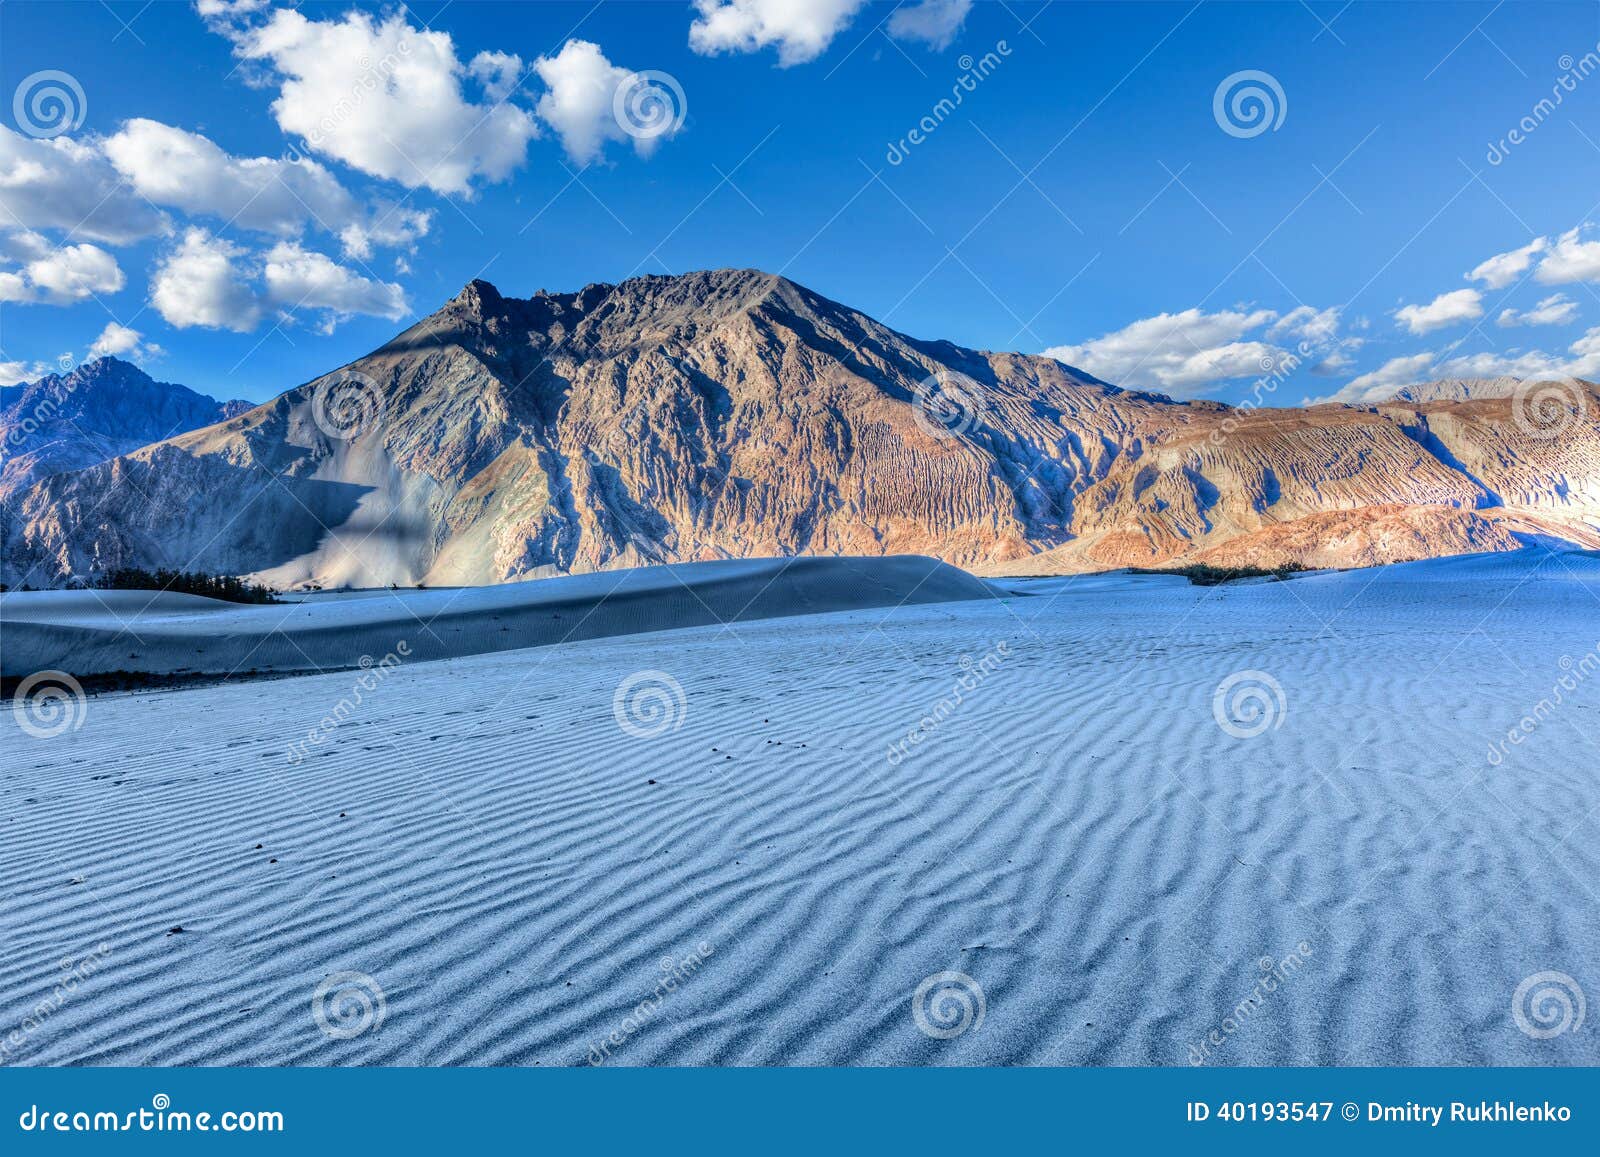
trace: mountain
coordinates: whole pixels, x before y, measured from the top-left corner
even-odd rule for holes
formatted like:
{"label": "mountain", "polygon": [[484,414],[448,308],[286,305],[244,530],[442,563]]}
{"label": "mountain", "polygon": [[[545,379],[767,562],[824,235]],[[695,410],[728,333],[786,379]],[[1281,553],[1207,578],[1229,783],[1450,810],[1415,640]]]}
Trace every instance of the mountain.
{"label": "mountain", "polygon": [[1519,397],[1252,410],[1120,390],[1052,359],[915,340],[777,275],[722,269],[508,299],[482,280],[374,353],[240,415],[32,485],[9,506],[0,568],[6,581],[57,581],[117,565],[198,567],[283,584],[479,583],[665,561],[796,554],[926,553],[982,571],[1063,571],[1196,560],[1313,559],[1343,564],[1515,546],[1514,533],[1549,533],[1600,547],[1600,392],[1580,382],[1532,419]]}
{"label": "mountain", "polygon": [[246,402],[220,403],[180,385],[155,381],[136,366],[113,357],[103,357],[78,366],[68,373],[49,375],[32,382],[0,388],[0,443],[4,448],[4,461],[0,468],[0,501],[8,500],[41,478],[102,462],[168,436],[206,426],[250,407]]}

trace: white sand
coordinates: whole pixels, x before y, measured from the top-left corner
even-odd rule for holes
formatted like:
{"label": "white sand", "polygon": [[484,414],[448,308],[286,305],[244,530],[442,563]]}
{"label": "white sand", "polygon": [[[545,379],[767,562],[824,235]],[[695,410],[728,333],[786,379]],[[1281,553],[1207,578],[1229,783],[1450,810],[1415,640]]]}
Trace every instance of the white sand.
{"label": "white sand", "polygon": [[[47,740],[23,736],[7,714],[0,801],[0,1034],[18,1026],[61,974],[60,962],[109,946],[103,965],[23,1040],[15,1064],[582,1064],[610,1033],[612,1064],[1185,1063],[1264,975],[1258,962],[1308,950],[1295,972],[1210,1049],[1210,1064],[1600,1064],[1593,1002],[1600,993],[1599,671],[1493,765],[1488,748],[1600,645],[1600,558],[1535,550],[1207,589],[1169,578],[1099,577],[1013,584],[1044,595],[691,628],[393,669],[297,764],[288,753],[353,688],[355,673],[91,698],[81,728]],[[1511,1002],[1520,981],[1544,970],[1565,972],[1588,988],[1589,1025],[1541,1040],[1517,1028]],[[982,1025],[946,1041],[919,1032],[910,1003],[920,980],[944,969],[969,973],[985,993]],[[352,1039],[329,1038],[310,1014],[317,983],[343,969],[370,974],[386,994],[383,1023]],[[619,683],[640,670],[670,673],[686,694],[677,728],[643,739],[619,728],[612,701]],[[1218,683],[1248,668],[1279,682],[1285,706],[1255,739],[1230,736],[1212,714]],[[967,671],[977,685],[901,759],[886,756]],[[627,1021],[674,961],[702,950],[702,963],[641,1020]]]}
{"label": "white sand", "polygon": [[923,556],[730,560],[623,570],[484,587],[423,590],[330,592],[276,604],[242,605],[182,594],[129,591],[24,591],[0,597],[0,674],[15,679],[46,668],[88,677],[114,672],[222,675],[252,672],[304,672],[351,668],[395,651],[416,662],[688,626],[751,621],[779,616],[995,597],[991,587],[955,568]]}

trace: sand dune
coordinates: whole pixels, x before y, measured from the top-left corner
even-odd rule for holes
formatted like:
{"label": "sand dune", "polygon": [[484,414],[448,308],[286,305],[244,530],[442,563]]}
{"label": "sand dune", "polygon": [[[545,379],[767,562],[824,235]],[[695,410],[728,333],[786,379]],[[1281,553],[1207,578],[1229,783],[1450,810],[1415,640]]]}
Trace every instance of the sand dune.
{"label": "sand dune", "polygon": [[808,558],[742,560],[684,564],[564,577],[481,588],[330,593],[273,605],[240,605],[175,593],[76,591],[23,592],[0,597],[0,623],[6,633],[0,673],[12,680],[46,668],[90,678],[112,672],[225,675],[247,672],[304,672],[355,667],[394,653],[412,661],[455,658],[488,652],[690,626],[752,621],[771,617],[995,597],[989,586],[957,569],[920,555],[882,558]]}
{"label": "sand dune", "polygon": [[[99,966],[6,1059],[13,1063],[182,1064],[761,1064],[1189,1063],[1242,1064],[1596,1064],[1600,1048],[1593,1026],[1543,1039],[1519,1029],[1512,1000],[1526,978],[1556,970],[1600,993],[1595,739],[1600,736],[1600,557],[1534,550],[1203,589],[1169,577],[1105,576],[1012,583],[1037,596],[864,610],[629,636],[396,668],[360,691],[357,673],[90,698],[77,729],[37,740],[4,718],[7,773],[0,781],[0,1031],[21,1025],[72,964],[94,954]],[[984,1018],[946,1040],[918,1029],[912,996],[926,977],[960,971],[982,989]],[[312,1013],[318,988],[331,983],[367,993],[374,1015],[349,1039],[323,1031]],[[1574,686],[1520,743],[1488,753],[1565,675]],[[1238,1011],[1269,970],[1284,977],[1255,1009]],[[658,692],[655,714],[633,712],[640,679]]]}

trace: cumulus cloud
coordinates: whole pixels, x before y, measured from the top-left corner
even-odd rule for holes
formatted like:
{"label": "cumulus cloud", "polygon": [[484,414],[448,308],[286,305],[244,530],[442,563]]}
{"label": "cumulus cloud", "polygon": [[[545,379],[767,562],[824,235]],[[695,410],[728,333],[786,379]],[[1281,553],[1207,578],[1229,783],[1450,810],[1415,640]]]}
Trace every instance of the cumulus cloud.
{"label": "cumulus cloud", "polygon": [[145,341],[141,333],[129,327],[113,321],[109,323],[91,345],[85,359],[92,360],[105,356],[113,356],[135,361],[158,356],[163,352],[158,345]]}
{"label": "cumulus cloud", "polygon": [[1429,379],[1436,356],[1429,351],[1417,354],[1392,358],[1376,370],[1355,378],[1337,393],[1323,400],[1356,403],[1368,403],[1389,399],[1398,388]]}
{"label": "cumulus cloud", "polygon": [[120,175],[95,145],[62,136],[46,140],[34,140],[0,125],[0,228],[49,229],[68,231],[85,240],[121,245],[168,232],[171,226],[164,215],[124,185]]}
{"label": "cumulus cloud", "polygon": [[936,50],[942,50],[948,47],[962,26],[972,7],[972,0],[921,0],[917,4],[899,7],[890,15],[887,26],[890,35],[898,39],[923,41]]}
{"label": "cumulus cloud", "polygon": [[[367,252],[379,233],[368,224],[369,214],[325,167],[308,158],[298,162],[265,157],[245,158],[232,156],[204,136],[151,120],[135,117],[102,143],[106,156],[134,190],[150,201],[195,216],[212,216],[240,228],[292,237],[311,227],[338,233],[353,229]],[[390,217],[381,243],[408,244],[428,228],[428,215],[412,212]]]}
{"label": "cumulus cloud", "polygon": [[[673,135],[681,118],[681,108],[674,105],[632,110],[642,117],[663,115],[661,132],[650,131],[655,122],[640,120],[632,134],[625,129],[616,109],[617,90],[635,73],[610,63],[596,44],[581,40],[569,40],[555,57],[540,57],[533,66],[548,90],[537,103],[537,113],[559,136],[567,153],[577,164],[587,164],[597,159],[608,141],[632,142],[642,155],[652,150],[659,139]],[[671,97],[664,89],[646,96]]]}
{"label": "cumulus cloud", "polygon": [[[269,67],[280,92],[271,106],[279,127],[321,155],[332,157],[368,174],[443,193],[470,193],[475,181],[502,181],[525,161],[528,140],[538,135],[538,126],[528,110],[503,99],[521,68],[520,58],[506,54],[481,54],[464,67],[448,32],[414,29],[398,12],[380,21],[355,10],[338,19],[312,20],[292,9],[278,9],[262,24],[226,30],[239,57]],[[484,99],[474,100],[468,86],[477,88]]]}
{"label": "cumulus cloud", "polygon": [[295,241],[281,241],[261,256],[199,228],[189,228],[180,245],[162,260],[152,280],[151,301],[162,317],[179,329],[195,326],[248,332],[273,312],[286,318],[302,310],[318,315],[324,333],[355,314],[398,320],[409,311],[402,287],[366,277]]}
{"label": "cumulus cloud", "polygon": [[1499,289],[1507,287],[1519,279],[1530,267],[1535,257],[1548,247],[1548,239],[1541,237],[1520,248],[1496,255],[1479,264],[1467,276],[1468,280],[1482,281],[1489,289]]}
{"label": "cumulus cloud", "polygon": [[1319,311],[1310,305],[1301,305],[1274,322],[1268,331],[1268,337],[1274,340],[1295,339],[1311,343],[1321,343],[1333,340],[1338,332],[1341,312],[1339,307],[1330,307]]}
{"label": "cumulus cloud", "polygon": [[21,263],[15,268],[0,270],[0,302],[67,305],[96,296],[118,292],[124,287],[125,277],[115,258],[107,251],[87,242],[56,247],[40,234],[28,231],[0,237],[0,254],[8,261]]}
{"label": "cumulus cloud", "polygon": [[151,302],[164,319],[177,328],[203,327],[248,332],[256,326],[263,314],[262,305],[237,262],[246,255],[244,250],[197,227],[189,228],[179,246],[161,261],[151,281]]}
{"label": "cumulus cloud", "polygon": [[1577,319],[1579,311],[1578,303],[1559,293],[1540,300],[1535,309],[1521,312],[1509,308],[1502,311],[1498,317],[1496,324],[1502,327],[1556,325],[1567,324]]}
{"label": "cumulus cloud", "polygon": [[1453,325],[1483,317],[1482,293],[1472,288],[1443,293],[1425,305],[1407,305],[1394,313],[1396,320],[1413,334],[1420,335]]}
{"label": "cumulus cloud", "polygon": [[1554,285],[1600,280],[1600,241],[1584,241],[1580,239],[1580,230],[1576,228],[1561,235],[1541,261],[1534,278],[1541,283]]}
{"label": "cumulus cloud", "polygon": [[[1044,353],[1113,383],[1136,388],[1153,388],[1176,392],[1196,392],[1199,388],[1228,380],[1269,374],[1291,356],[1284,349],[1260,340],[1241,340],[1245,335],[1280,320],[1271,310],[1206,312],[1192,309],[1140,320],[1120,330],[1078,345],[1052,347]],[[1306,324],[1303,314],[1294,324],[1297,328]]]}
{"label": "cumulus cloud", "polygon": [[695,0],[696,18],[691,25],[689,43],[694,52],[706,55],[728,52],[752,52],[776,45],[780,65],[785,67],[810,61],[823,53],[864,4],[865,0]]}
{"label": "cumulus cloud", "polygon": [[277,244],[267,255],[263,273],[268,302],[290,309],[327,310],[324,328],[331,329],[334,323],[355,314],[383,317],[393,321],[404,317],[408,309],[404,293],[399,285],[364,278],[322,254],[305,250],[292,241]]}

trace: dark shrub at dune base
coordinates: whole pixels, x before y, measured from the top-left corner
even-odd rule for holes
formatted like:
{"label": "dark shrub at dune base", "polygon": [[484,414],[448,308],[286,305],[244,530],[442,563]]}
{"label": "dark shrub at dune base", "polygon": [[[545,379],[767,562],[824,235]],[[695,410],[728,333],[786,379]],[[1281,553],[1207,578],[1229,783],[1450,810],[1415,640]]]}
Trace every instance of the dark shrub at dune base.
{"label": "dark shrub at dune base", "polygon": [[149,590],[172,591],[240,603],[269,603],[277,601],[271,588],[248,583],[235,576],[168,570],[149,571],[139,568],[125,567],[110,571],[96,579],[92,585],[98,589],[117,590]]}

